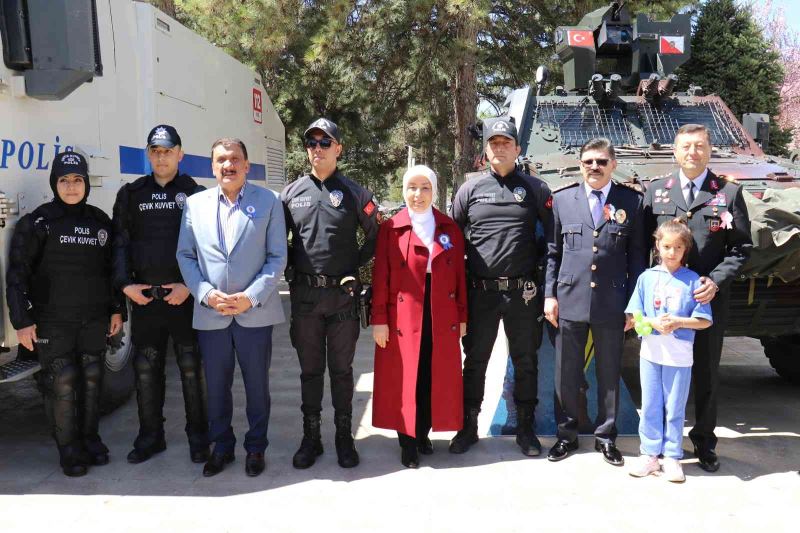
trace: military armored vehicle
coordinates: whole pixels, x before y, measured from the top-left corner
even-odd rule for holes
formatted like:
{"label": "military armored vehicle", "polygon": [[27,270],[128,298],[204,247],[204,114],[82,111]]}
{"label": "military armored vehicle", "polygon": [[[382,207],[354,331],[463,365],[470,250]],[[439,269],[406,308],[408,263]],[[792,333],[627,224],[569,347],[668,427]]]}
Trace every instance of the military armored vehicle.
{"label": "military armored vehicle", "polygon": [[678,92],[676,69],[691,57],[691,14],[677,14],[668,21],[654,21],[645,15],[632,16],[626,7],[616,3],[588,14],[575,26],[558,27],[555,34],[556,51],[564,67],[564,84],[547,91],[547,71],[543,66],[537,71],[536,86],[513,90],[506,102],[506,113],[515,119],[520,135],[521,163],[556,189],[567,181],[580,179],[577,151],[582,144],[593,137],[606,137],[613,142],[619,160],[614,179],[646,188],[650,180],[675,170],[671,146],[677,129],[687,123],[703,124],[709,129],[714,150],[709,166],[717,174],[742,183],[753,223],[754,249],[751,260],[732,289],[731,316],[726,335],[759,338],[773,367],[782,376],[800,383],[800,168],[794,161],[765,155],[763,148],[767,146],[769,117],[762,115],[745,115],[741,123],[718,95],[704,95],[701,88],[688,83],[688,91]]}

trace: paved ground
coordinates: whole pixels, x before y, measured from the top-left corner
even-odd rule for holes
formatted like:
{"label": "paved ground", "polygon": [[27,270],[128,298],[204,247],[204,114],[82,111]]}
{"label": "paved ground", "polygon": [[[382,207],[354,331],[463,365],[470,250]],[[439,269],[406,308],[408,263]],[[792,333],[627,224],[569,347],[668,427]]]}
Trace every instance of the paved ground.
{"label": "paved ground", "polygon": [[[243,450],[237,449],[237,461],[215,479],[204,479],[199,466],[190,463],[182,427],[182,406],[175,365],[171,363],[166,414],[169,449],[143,465],[128,465],[124,459],[136,430],[136,407],[133,401],[102,420],[101,431],[112,452],[112,462],[79,479],[65,478],[58,469],[55,449],[44,427],[44,417],[34,389],[17,386],[12,396],[28,398],[26,405],[11,404],[9,390],[0,390],[0,531],[36,531],[56,527],[60,531],[133,531],[161,528],[177,531],[305,531],[318,526],[328,531],[366,530],[465,531],[603,531],[746,530],[795,531],[800,494],[800,398],[797,387],[786,384],[771,371],[758,343],[749,339],[728,339],[721,375],[720,426],[722,470],[711,476],[699,470],[690,456],[686,459],[687,483],[677,486],[655,477],[639,480],[628,477],[626,469],[607,466],[593,449],[591,437],[582,438],[582,452],[558,464],[522,457],[510,437],[485,438],[465,456],[448,455],[445,444],[452,434],[433,434],[436,451],[418,471],[408,471],[399,464],[399,448],[393,435],[369,426],[372,352],[369,332],[362,335],[357,354],[356,420],[360,422],[356,438],[363,462],[357,469],[341,470],[334,459],[332,411],[326,408],[323,422],[325,453],[310,471],[294,471],[290,462],[300,438],[298,368],[293,350],[289,347],[287,326],[276,329],[271,377],[273,405],[267,473],[253,480],[243,475]],[[639,400],[634,353],[626,356],[625,380],[636,404]],[[235,427],[240,439],[245,427],[243,389],[237,378]],[[629,459],[637,453],[638,438],[621,436],[618,444]],[[542,438],[545,449],[554,443],[552,437]],[[481,422],[485,430],[491,418],[486,412]],[[492,389],[487,398],[499,391],[492,378]]]}

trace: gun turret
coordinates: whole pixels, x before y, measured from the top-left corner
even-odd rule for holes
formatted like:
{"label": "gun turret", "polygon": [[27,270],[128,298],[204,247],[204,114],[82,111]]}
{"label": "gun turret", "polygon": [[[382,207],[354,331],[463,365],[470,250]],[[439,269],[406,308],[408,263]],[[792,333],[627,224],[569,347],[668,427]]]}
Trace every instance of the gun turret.
{"label": "gun turret", "polygon": [[[601,8],[585,15],[577,26],[561,26],[556,29],[555,40],[557,53],[563,64],[564,72],[564,89],[572,93],[587,94],[599,94],[599,80],[613,82],[614,89],[621,85],[622,89],[643,94],[649,98],[670,95],[677,79],[673,72],[690,58],[691,19],[689,14],[677,14],[669,21],[653,21],[646,15],[640,14],[633,20],[628,8],[615,1],[607,7]],[[606,90],[604,94],[613,95],[618,90]],[[616,74],[622,78],[619,82],[611,77]]]}

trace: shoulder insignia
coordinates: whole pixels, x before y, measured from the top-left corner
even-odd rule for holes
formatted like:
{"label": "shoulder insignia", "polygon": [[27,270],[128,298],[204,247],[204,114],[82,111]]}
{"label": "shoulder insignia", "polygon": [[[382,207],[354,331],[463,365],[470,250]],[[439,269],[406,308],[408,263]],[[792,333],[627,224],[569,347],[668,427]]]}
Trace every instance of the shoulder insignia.
{"label": "shoulder insignia", "polygon": [[580,182],[578,181],[573,181],[564,184],[558,187],[551,189],[551,192],[554,194],[563,190],[578,186]]}

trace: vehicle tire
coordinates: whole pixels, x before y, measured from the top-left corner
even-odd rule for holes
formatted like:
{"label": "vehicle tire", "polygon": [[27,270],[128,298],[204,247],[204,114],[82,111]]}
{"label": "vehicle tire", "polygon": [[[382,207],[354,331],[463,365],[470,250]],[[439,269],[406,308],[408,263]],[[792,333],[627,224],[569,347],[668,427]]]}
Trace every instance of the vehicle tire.
{"label": "vehicle tire", "polygon": [[780,376],[795,384],[800,384],[800,335],[761,338],[762,345],[771,365]]}
{"label": "vehicle tire", "polygon": [[130,319],[123,324],[122,332],[109,339],[105,362],[105,372],[102,385],[100,401],[101,414],[107,414],[124,404],[130,398],[135,386],[135,376],[133,366],[133,345],[131,341]]}

